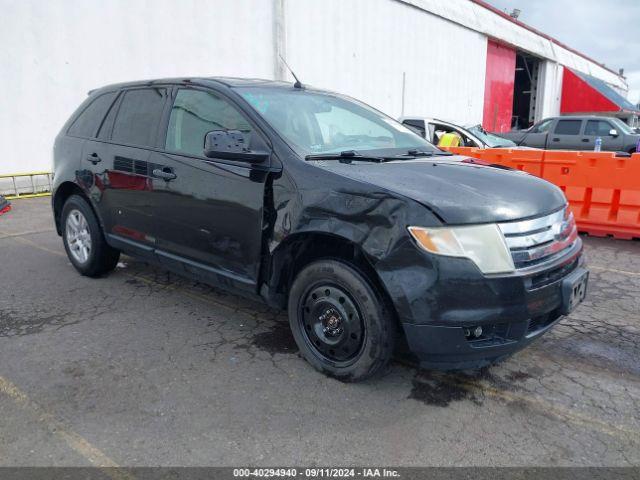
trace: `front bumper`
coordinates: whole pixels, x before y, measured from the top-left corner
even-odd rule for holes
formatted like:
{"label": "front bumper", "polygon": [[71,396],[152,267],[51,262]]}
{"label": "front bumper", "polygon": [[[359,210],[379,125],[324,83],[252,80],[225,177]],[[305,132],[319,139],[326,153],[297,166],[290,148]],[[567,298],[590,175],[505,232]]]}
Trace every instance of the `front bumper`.
{"label": "front bumper", "polygon": [[[423,368],[452,369],[477,368],[492,363],[525,347],[548,330],[563,317],[563,284],[567,278],[583,267],[582,243],[579,239],[569,252],[551,265],[506,276],[484,276],[470,260],[423,255],[421,259],[406,249],[403,254],[413,257],[409,262],[413,266],[396,270],[393,276],[386,276],[384,269],[380,275],[387,288],[392,287],[390,293],[399,315],[409,349]],[[482,327],[482,336],[464,335],[478,326]]]}
{"label": "front bumper", "polygon": [[547,316],[536,318],[529,321],[503,321],[493,324],[484,324],[482,338],[469,341],[464,334],[464,327],[403,324],[404,329],[411,353],[417,358],[422,368],[446,370],[458,369],[479,368],[496,362],[524,348],[548,330],[563,317],[559,313],[552,312]]}

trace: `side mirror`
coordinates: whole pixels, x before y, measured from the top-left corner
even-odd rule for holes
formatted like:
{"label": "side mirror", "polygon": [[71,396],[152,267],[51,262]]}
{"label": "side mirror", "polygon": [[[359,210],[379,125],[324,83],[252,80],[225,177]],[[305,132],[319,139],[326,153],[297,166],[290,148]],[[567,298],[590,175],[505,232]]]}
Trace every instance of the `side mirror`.
{"label": "side mirror", "polygon": [[609,131],[609,135],[613,137],[617,137],[618,135],[618,131],[616,129],[612,129]]}
{"label": "side mirror", "polygon": [[268,159],[270,152],[256,152],[250,150],[243,133],[238,130],[214,130],[207,133],[204,140],[204,155],[208,158],[214,158],[247,162],[250,163],[261,163]]}

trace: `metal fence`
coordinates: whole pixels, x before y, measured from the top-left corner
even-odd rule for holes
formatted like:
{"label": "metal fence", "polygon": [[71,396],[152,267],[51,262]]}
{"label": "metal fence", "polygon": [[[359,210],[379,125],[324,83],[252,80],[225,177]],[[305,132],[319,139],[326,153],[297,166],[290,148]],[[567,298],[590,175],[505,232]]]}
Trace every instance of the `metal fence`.
{"label": "metal fence", "polygon": [[0,175],[0,193],[8,199],[27,198],[46,196],[51,194],[53,176],[51,172],[27,172],[29,173],[11,174],[4,174]]}

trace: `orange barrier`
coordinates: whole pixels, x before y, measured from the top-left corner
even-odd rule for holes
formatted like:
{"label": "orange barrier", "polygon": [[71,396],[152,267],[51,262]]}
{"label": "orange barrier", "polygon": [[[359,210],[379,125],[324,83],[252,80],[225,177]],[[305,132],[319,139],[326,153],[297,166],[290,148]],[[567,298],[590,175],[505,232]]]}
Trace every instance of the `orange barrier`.
{"label": "orange barrier", "polygon": [[489,163],[493,163],[502,165],[527,172],[537,176],[541,176],[544,151],[535,149],[515,149],[493,148],[480,149],[478,158]]}
{"label": "orange barrier", "polygon": [[614,152],[569,151],[513,149],[479,149],[466,147],[446,148],[453,153],[472,157],[490,163],[498,164],[526,171],[549,181],[560,187],[565,193],[575,217],[580,231],[596,236],[605,236],[610,235],[622,239],[640,238],[640,154],[635,154],[630,157],[616,157]]}
{"label": "orange barrier", "polygon": [[471,156],[470,152],[474,151],[474,152],[479,150],[479,149],[472,147],[438,147],[439,149],[448,151],[455,154],[460,155],[467,155]]}
{"label": "orange barrier", "polygon": [[535,149],[515,149],[493,148],[480,149],[473,147],[438,147],[456,154],[473,157],[488,163],[499,164],[530,173],[537,176],[541,176],[544,151]]}
{"label": "orange barrier", "polygon": [[580,230],[595,236],[603,236],[612,235],[617,238],[630,239],[640,236],[640,154],[635,154],[631,157],[616,157],[614,152],[545,151],[542,177],[560,187],[564,192],[571,206]]}

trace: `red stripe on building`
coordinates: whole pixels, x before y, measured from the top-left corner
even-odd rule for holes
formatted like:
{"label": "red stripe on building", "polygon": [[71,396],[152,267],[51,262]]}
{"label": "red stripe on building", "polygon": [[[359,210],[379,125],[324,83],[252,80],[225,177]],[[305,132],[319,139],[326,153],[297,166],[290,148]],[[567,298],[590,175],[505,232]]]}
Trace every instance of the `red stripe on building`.
{"label": "red stripe on building", "polygon": [[569,69],[565,68],[563,73],[562,92],[560,110],[561,113],[607,112],[616,112],[620,110],[620,106],[611,101],[598,91]]}
{"label": "red stripe on building", "polygon": [[503,45],[492,40],[488,40],[487,54],[484,103],[483,126],[487,130],[495,132],[505,132],[510,130],[513,110],[513,101],[516,59],[516,53],[515,49]]}

